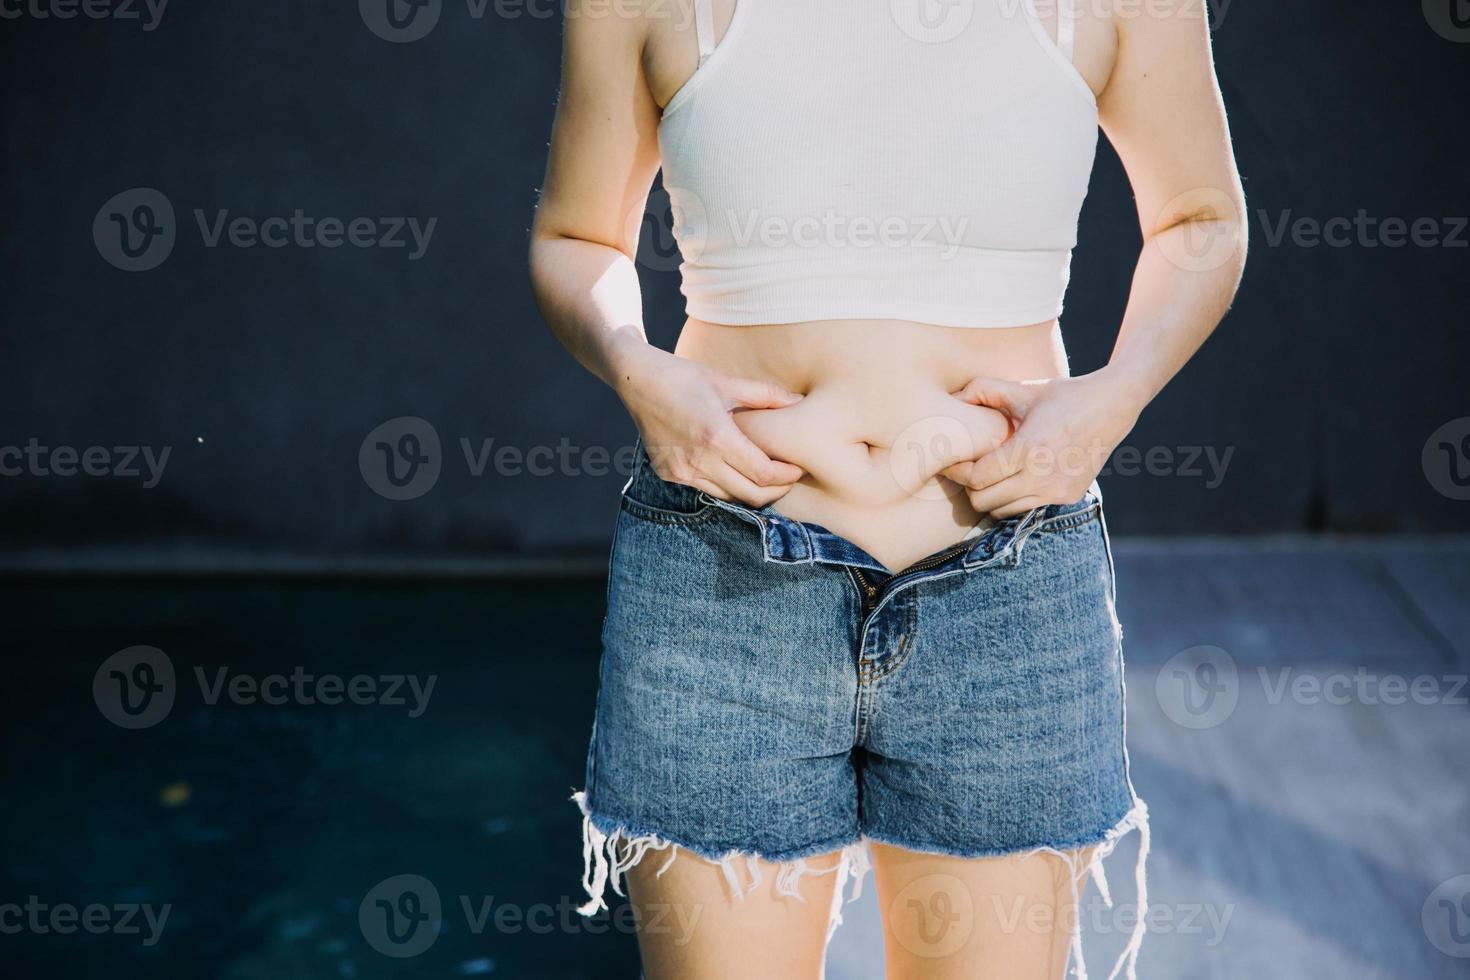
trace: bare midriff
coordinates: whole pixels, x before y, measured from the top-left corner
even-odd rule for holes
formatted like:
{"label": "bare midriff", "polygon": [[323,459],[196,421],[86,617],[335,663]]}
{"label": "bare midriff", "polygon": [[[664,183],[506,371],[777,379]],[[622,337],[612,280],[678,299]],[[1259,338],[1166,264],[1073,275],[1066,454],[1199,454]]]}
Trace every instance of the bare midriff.
{"label": "bare midriff", "polygon": [[962,402],[956,395],[975,376],[1019,380],[1065,376],[1068,364],[1056,321],[1010,328],[955,328],[893,320],[840,320],[754,326],[717,325],[690,318],[680,336],[675,353],[734,376],[769,380],[805,397],[784,409],[736,411],[735,422],[768,456],[800,466],[807,475],[773,506],[782,515],[823,526],[853,541],[894,572],[959,542],[986,516],[977,513],[960,487],[940,474],[944,468],[1000,445],[1010,434],[1010,423],[999,411]]}

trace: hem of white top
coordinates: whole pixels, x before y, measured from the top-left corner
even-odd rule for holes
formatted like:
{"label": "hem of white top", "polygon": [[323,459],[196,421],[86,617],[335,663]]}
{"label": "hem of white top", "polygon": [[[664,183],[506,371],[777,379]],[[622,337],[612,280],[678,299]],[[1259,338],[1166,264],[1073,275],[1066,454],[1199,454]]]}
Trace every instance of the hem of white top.
{"label": "hem of white top", "polygon": [[816,306],[765,310],[746,313],[733,313],[699,306],[691,302],[686,304],[686,316],[715,325],[728,326],[780,325],[821,321],[866,320],[894,320],[934,326],[969,329],[1008,329],[1048,323],[1061,317],[1062,305],[1001,310],[978,307],[927,306],[854,311],[849,309]]}

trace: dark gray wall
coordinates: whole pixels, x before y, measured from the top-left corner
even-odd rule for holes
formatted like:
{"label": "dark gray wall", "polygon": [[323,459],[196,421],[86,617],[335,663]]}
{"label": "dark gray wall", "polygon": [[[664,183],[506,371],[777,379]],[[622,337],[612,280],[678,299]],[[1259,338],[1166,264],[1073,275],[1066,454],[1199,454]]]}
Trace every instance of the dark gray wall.
{"label": "dark gray wall", "polygon": [[[606,545],[620,476],[583,474],[599,460],[575,454],[572,472],[541,476],[471,472],[458,443],[623,449],[634,433],[616,401],[557,347],[538,319],[527,285],[523,252],[557,87],[561,19],[553,7],[489,6],[445,0],[432,32],[407,44],[376,37],[356,4],[253,3],[168,5],[152,29],[142,20],[22,17],[0,21],[5,112],[0,370],[0,447],[142,447],[171,453],[156,487],[130,476],[58,475],[52,459],[0,478],[0,541],[11,554],[36,546],[448,555],[593,550]],[[1159,453],[1164,474],[1104,478],[1115,531],[1466,530],[1470,513],[1449,478],[1450,454],[1431,446],[1429,474],[1420,457],[1437,427],[1470,414],[1465,376],[1470,257],[1464,165],[1470,146],[1462,102],[1470,67],[1470,36],[1433,5],[1308,2],[1217,6],[1216,52],[1252,213],[1252,259],[1236,308],[1207,348],[1147,413],[1128,445]],[[1138,237],[1127,180],[1104,141],[1083,219],[1065,325],[1076,371],[1103,363],[1124,303]],[[422,258],[407,248],[207,245],[193,212],[233,217],[415,218],[437,222]],[[427,419],[443,442],[438,483],[409,501],[388,500],[359,471],[359,449],[370,430],[401,415]],[[104,210],[113,196],[140,187],[160,190],[175,211],[176,244],[151,271],[121,271],[104,259],[118,244],[107,214],[131,214],[135,197]],[[1280,223],[1354,217],[1425,219],[1457,245],[1387,247],[1353,231],[1344,247],[1274,237]],[[682,309],[666,243],[649,242],[644,279],[650,333],[671,345]],[[1222,483],[1180,472],[1200,451],[1230,454]]]}

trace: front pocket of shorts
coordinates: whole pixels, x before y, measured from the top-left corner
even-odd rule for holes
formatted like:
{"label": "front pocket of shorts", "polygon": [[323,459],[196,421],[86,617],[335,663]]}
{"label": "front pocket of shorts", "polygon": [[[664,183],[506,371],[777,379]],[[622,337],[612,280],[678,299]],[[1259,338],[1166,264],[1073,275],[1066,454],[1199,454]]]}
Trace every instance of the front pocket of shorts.
{"label": "front pocket of shorts", "polygon": [[1048,581],[1051,588],[1090,587],[1108,567],[1107,547],[1101,514],[1101,502],[1096,502],[1090,506],[1074,513],[1061,515],[1037,527],[1025,546],[1025,565]]}

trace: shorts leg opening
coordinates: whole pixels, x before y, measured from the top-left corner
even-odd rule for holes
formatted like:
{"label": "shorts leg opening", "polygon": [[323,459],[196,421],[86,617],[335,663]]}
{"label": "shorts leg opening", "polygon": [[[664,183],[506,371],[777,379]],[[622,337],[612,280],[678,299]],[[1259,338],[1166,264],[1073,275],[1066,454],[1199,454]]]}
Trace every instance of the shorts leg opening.
{"label": "shorts leg opening", "polygon": [[[827,936],[828,942],[842,920],[843,890],[851,882],[850,902],[861,896],[862,879],[871,866],[865,841],[816,845],[794,857],[776,860],[756,852],[734,849],[716,854],[678,843],[654,832],[638,832],[621,825],[608,826],[595,818],[582,791],[571,795],[583,815],[583,886],[589,898],[577,911],[587,917],[608,908],[605,898],[607,887],[620,896],[627,897],[622,887],[623,875],[652,852],[669,852],[654,876],[661,877],[673,864],[681,849],[720,868],[734,898],[743,900],[765,881],[761,860],[777,865],[773,886],[776,894],[805,902],[798,886],[805,875],[837,874]],[[839,850],[839,859],[829,868],[812,868],[807,858]],[[744,864],[744,883],[736,866],[737,859]]]}
{"label": "shorts leg opening", "polygon": [[[1139,834],[1139,848],[1135,866],[1135,886],[1137,898],[1137,914],[1128,942],[1105,979],[1137,980],[1136,965],[1147,924],[1147,896],[1146,863],[1150,847],[1150,831],[1147,805],[1135,797],[1133,808],[1097,843],[1066,850],[1043,846],[1022,853],[1023,858],[1038,853],[1052,854],[1062,860],[1069,870],[1074,908],[1070,952],[1073,973],[1078,980],[1088,980],[1081,939],[1081,901],[1086,878],[1091,877],[1106,907],[1113,908],[1113,902],[1102,864],[1125,834],[1136,829]],[[1083,866],[1083,852],[1090,848],[1092,852]]]}

